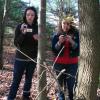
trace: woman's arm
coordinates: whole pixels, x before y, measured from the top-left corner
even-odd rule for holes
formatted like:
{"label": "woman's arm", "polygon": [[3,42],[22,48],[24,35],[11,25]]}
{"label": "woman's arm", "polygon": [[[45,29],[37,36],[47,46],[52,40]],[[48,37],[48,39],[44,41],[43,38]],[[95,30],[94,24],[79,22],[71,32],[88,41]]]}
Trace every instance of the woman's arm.
{"label": "woman's arm", "polygon": [[15,46],[20,47],[24,39],[25,36],[26,35],[21,32],[21,24],[20,24],[16,27],[15,31],[14,44]]}

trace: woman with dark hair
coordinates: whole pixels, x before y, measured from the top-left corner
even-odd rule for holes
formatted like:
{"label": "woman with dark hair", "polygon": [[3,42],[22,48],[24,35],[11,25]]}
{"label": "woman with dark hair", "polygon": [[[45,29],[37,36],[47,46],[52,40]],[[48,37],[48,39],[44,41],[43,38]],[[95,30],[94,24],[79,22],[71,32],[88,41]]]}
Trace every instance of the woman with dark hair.
{"label": "woman with dark hair", "polygon": [[[59,32],[55,34],[52,40],[52,49],[54,53],[55,57],[54,64],[55,62],[54,67],[55,70],[57,75],[59,74],[61,70],[65,69],[65,71],[58,79],[58,81],[61,87],[64,88],[65,91],[68,86],[69,100],[73,100],[73,90],[75,83],[75,77],[77,72],[78,64],[78,59],[80,46],[78,45],[80,44],[79,41],[79,33],[77,29],[73,26],[72,25],[72,19],[71,17],[67,17],[62,20],[60,31],[57,31]],[[62,92],[63,91],[60,91],[59,96],[59,100],[66,100]],[[67,95],[66,93],[65,95]]]}
{"label": "woman with dark hair", "polygon": [[[16,97],[17,91],[23,75],[25,72],[25,81],[23,91],[23,100],[30,100],[30,90],[32,83],[32,78],[34,71],[36,67],[36,63],[32,62],[30,59],[25,56],[25,55],[29,56],[30,58],[35,59],[37,58],[37,54],[38,40],[38,33],[37,14],[36,9],[33,7],[28,7],[25,11],[23,18],[23,23],[19,24],[16,28],[15,33],[14,43],[17,49],[16,52],[15,62],[14,66],[13,79],[12,83],[8,97],[8,100],[14,100]],[[21,52],[22,52],[25,54],[24,56]],[[19,50],[21,51],[20,53]]]}

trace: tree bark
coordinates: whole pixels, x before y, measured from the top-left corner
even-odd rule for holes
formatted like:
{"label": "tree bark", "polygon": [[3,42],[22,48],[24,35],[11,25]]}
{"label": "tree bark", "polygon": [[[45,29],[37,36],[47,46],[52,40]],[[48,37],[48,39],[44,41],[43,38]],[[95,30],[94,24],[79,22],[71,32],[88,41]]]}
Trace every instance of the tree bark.
{"label": "tree bark", "polygon": [[80,32],[81,38],[80,36],[81,46],[81,50],[80,63],[78,79],[78,82],[76,96],[76,97],[80,98],[77,100],[96,100],[96,96],[97,88],[99,80],[100,64],[100,33],[100,24],[99,17],[100,19],[99,4],[99,0],[78,0],[79,10],[80,27]]}
{"label": "tree bark", "polygon": [[5,27],[7,19],[8,12],[10,3],[10,0],[6,0],[4,1],[4,5],[3,12],[2,11],[1,15],[0,19],[1,17],[0,21],[1,19],[0,24],[0,69],[2,69],[3,65],[3,47],[4,33]]}
{"label": "tree bark", "polygon": [[39,34],[38,47],[38,76],[39,80],[38,87],[38,93],[39,93],[41,94],[38,96],[38,100],[47,100],[47,96],[46,89],[41,93],[39,92],[41,92],[46,85],[46,71],[44,70],[47,70],[43,67],[39,65],[39,64],[43,64],[45,60],[46,52],[46,40],[47,42],[46,37],[46,0],[40,0],[41,4],[40,5],[40,10],[39,15],[40,13],[39,20]]}

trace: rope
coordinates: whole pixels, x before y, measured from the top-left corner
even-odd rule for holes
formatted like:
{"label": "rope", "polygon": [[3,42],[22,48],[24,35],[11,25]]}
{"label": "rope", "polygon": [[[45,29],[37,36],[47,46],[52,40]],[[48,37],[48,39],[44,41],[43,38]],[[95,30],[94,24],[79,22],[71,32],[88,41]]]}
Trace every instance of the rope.
{"label": "rope", "polygon": [[[37,62],[36,61],[24,53],[22,51],[17,48],[16,48],[17,50],[32,61],[40,65],[40,66],[45,67],[48,70],[48,72],[50,72],[50,73],[53,77],[54,78],[58,85],[59,91],[63,91],[58,82],[58,80],[57,80],[59,76],[65,71],[65,69],[61,71],[57,77],[54,74],[50,69],[49,67],[46,66],[46,63],[44,62],[44,65]],[[38,97],[45,89],[47,87],[47,84],[38,95],[36,98],[38,98]],[[45,65],[45,66],[44,66]],[[43,74],[43,73],[42,73]]]}
{"label": "rope", "polygon": [[[56,82],[58,86],[59,91],[63,91],[63,90],[59,84],[58,81],[58,79],[62,73],[63,74],[69,75],[67,76],[77,79],[75,77],[70,74],[66,73],[64,73],[65,71],[65,69],[64,69],[60,71],[59,72],[58,76],[54,76],[56,75],[52,72],[53,71],[55,70],[52,70],[51,72],[50,68],[46,66],[46,63],[44,61],[44,65],[37,62],[33,59],[20,50],[17,48],[16,48],[19,52],[28,58],[35,63],[38,64],[43,67],[47,69],[48,73],[49,71],[50,73],[53,77]],[[53,64],[53,68],[60,54],[64,48],[64,45],[58,54]],[[48,85],[48,83],[37,96],[36,99],[38,98],[41,93],[45,90]],[[42,72],[40,76],[41,79],[42,75],[46,70]],[[55,82],[52,82],[50,86],[52,86]],[[57,70],[56,69],[56,71],[57,71]],[[50,83],[49,82],[49,84],[50,84]]]}
{"label": "rope", "polygon": [[[50,85],[52,85],[56,82],[53,81],[52,83],[50,81],[48,85],[47,83],[46,85],[42,90],[41,92],[40,90],[40,92],[35,99],[37,100],[39,96],[47,87],[50,83],[52,84]],[[56,81],[65,70],[64,69],[62,70],[61,71],[56,78]],[[61,86],[57,86],[61,89],[60,90],[64,91],[60,88],[60,87]]]}
{"label": "rope", "polygon": [[61,50],[59,52],[53,64],[53,69],[54,67],[54,66],[59,56],[64,48],[64,45]]}

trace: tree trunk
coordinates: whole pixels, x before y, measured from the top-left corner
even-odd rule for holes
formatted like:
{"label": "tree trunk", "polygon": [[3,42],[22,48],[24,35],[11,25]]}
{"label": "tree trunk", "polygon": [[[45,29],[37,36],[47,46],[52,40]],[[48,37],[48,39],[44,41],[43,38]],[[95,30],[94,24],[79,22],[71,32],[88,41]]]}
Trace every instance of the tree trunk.
{"label": "tree trunk", "polygon": [[39,65],[40,64],[43,64],[45,60],[46,50],[46,40],[47,42],[46,37],[46,0],[42,0],[39,2],[41,2],[40,6],[40,10],[39,23],[39,35],[40,37],[38,43],[38,62],[39,64],[38,65],[38,74],[39,78],[38,89],[38,93],[39,93],[41,94],[38,96],[38,100],[47,100],[47,96],[46,89],[41,93],[39,92],[41,92],[46,85],[46,71],[44,70],[47,70],[43,67]]}
{"label": "tree trunk", "polygon": [[1,19],[0,24],[0,69],[2,69],[3,65],[3,43],[4,37],[5,27],[7,19],[8,12],[10,3],[10,0],[5,0],[4,3],[4,8],[2,13],[1,14],[0,21]]}
{"label": "tree trunk", "polygon": [[3,32],[4,29],[2,27],[2,23],[0,23],[0,69],[2,69],[3,65],[3,40],[4,30]]}
{"label": "tree trunk", "polygon": [[81,50],[80,63],[78,79],[78,83],[76,96],[80,99],[77,100],[96,100],[96,93],[99,80],[100,64],[100,19],[99,4],[99,0],[78,0],[79,8],[80,29],[80,33],[81,37],[80,36],[81,46]]}

